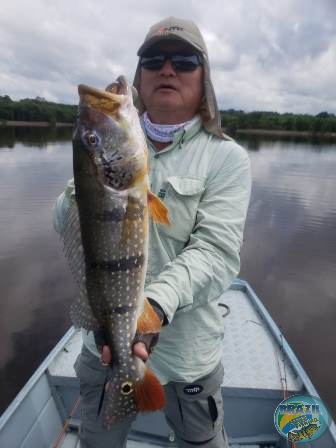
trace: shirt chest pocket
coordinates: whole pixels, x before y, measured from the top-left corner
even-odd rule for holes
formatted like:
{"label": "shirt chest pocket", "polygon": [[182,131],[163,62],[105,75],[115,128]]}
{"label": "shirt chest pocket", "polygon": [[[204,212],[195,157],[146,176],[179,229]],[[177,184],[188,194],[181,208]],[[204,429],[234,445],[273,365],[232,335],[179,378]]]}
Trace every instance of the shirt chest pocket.
{"label": "shirt chest pocket", "polygon": [[196,178],[169,176],[165,186],[166,191],[165,194],[164,201],[168,208],[170,221],[170,226],[160,226],[160,233],[178,241],[187,242],[195,224],[198,206],[204,189],[204,181]]}

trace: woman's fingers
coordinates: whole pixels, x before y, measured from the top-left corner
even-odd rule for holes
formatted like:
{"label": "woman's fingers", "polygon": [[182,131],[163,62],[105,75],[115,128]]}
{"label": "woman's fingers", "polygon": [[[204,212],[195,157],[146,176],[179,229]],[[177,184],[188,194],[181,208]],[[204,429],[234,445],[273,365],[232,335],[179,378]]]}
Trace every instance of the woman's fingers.
{"label": "woman's fingers", "polygon": [[149,355],[145,345],[143,342],[137,342],[139,343],[135,343],[133,347],[133,353],[143,361],[146,362],[148,359]]}
{"label": "woman's fingers", "polygon": [[[145,345],[143,342],[139,342],[133,345],[133,353],[138,357],[145,362],[148,360],[149,355]],[[108,365],[112,363],[112,356],[110,348],[107,344],[102,347],[101,362],[104,365]]]}
{"label": "woman's fingers", "polygon": [[107,365],[111,364],[112,360],[112,356],[110,348],[108,345],[105,345],[102,347],[101,362],[103,365]]}

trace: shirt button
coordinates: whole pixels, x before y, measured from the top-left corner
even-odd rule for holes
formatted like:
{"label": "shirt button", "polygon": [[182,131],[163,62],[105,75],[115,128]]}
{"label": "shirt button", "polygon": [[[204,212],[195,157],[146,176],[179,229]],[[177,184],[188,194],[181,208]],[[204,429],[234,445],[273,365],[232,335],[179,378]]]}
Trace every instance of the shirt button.
{"label": "shirt button", "polygon": [[155,154],[154,157],[156,159],[160,158],[159,157],[159,154]]}

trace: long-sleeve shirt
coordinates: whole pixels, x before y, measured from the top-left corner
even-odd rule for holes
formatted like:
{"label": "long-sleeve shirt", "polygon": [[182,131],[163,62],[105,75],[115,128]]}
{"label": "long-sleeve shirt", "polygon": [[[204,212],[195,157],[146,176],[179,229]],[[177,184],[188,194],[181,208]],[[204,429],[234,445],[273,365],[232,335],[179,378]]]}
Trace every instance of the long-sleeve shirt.
{"label": "long-sleeve shirt", "polygon": [[[145,285],[145,295],[156,301],[164,311],[169,323],[162,328],[159,341],[149,360],[150,367],[163,383],[170,381],[184,381],[191,382],[211,372],[220,361],[223,332],[223,321],[218,303],[219,297],[230,285],[240,270],[240,252],[251,187],[250,162],[246,151],[234,141],[220,139],[206,132],[200,120],[191,127],[181,130],[174,134],[174,141],[167,147],[159,152],[149,143],[150,171],[149,175],[151,190],[163,200],[168,208],[171,226],[164,226],[150,220],[148,266]],[[66,190],[57,200],[54,212],[54,223],[57,231],[61,228],[64,212],[74,198],[74,186],[70,181]],[[98,354],[92,333],[83,332],[83,342],[93,353]]]}

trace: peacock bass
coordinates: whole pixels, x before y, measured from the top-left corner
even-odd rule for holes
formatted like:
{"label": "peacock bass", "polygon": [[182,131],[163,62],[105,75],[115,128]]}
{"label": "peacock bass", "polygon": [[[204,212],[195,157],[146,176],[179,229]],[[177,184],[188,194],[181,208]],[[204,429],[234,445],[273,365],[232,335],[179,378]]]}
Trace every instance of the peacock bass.
{"label": "peacock bass", "polygon": [[78,90],[80,99],[78,120],[73,135],[73,167],[76,200],[67,213],[63,233],[66,255],[81,290],[71,309],[71,315],[74,325],[89,330],[103,330],[113,355],[113,359],[102,395],[101,409],[104,425],[108,427],[137,412],[158,410],[164,406],[164,391],[157,378],[132,351],[132,344],[136,331],[143,333],[154,333],[160,330],[160,320],[144,297],[144,285],[147,263],[149,213],[156,222],[168,225],[169,221],[166,207],[149,189],[147,145],[140,124],[137,112],[133,104],[132,91],[124,77],[120,77],[104,91],[80,84]]}

